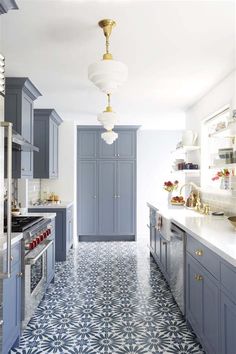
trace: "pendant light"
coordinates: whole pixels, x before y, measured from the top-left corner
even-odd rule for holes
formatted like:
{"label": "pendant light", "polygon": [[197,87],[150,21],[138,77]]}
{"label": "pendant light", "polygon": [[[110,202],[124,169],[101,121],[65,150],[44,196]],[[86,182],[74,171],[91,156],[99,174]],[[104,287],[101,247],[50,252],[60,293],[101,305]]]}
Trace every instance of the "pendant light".
{"label": "pendant light", "polygon": [[110,94],[107,94],[108,102],[108,104],[105,111],[104,111],[98,115],[98,120],[104,127],[107,131],[109,131],[113,129],[115,124],[117,123],[117,117],[116,113],[112,111],[112,107],[110,105]]}
{"label": "pendant light", "polygon": [[91,64],[88,69],[88,77],[94,84],[96,86],[104,93],[109,94],[115,92],[117,88],[125,82],[128,74],[128,70],[126,65],[119,61],[113,60],[112,54],[109,51],[109,39],[113,28],[116,24],[114,20],[108,19],[103,19],[98,24],[103,30],[106,40],[106,52],[103,56],[103,58],[101,61]]}
{"label": "pendant light", "polygon": [[111,130],[109,131],[107,131],[101,134],[101,138],[108,144],[110,145],[113,144],[114,141],[118,138],[118,134],[115,132]]}

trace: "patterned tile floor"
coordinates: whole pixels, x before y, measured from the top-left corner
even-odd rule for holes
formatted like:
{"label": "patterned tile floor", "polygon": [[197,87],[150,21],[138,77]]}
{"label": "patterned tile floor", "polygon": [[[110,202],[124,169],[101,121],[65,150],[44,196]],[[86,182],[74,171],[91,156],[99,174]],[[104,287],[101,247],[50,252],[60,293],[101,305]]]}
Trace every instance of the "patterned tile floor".
{"label": "patterned tile floor", "polygon": [[26,354],[40,354],[44,353],[63,354],[99,354],[192,354],[204,354],[194,335],[188,328],[174,300],[166,283],[153,259],[149,255],[148,247],[132,242],[103,242],[101,243],[80,243],[75,249],[71,251],[67,262],[57,264],[55,284],[50,286],[44,298],[23,334],[19,348],[12,349],[11,353]]}

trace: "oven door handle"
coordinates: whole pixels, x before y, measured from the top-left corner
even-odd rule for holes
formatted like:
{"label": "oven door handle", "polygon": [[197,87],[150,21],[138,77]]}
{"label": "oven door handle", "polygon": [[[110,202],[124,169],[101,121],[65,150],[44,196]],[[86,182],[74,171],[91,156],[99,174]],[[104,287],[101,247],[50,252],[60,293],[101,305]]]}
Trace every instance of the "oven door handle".
{"label": "oven door handle", "polygon": [[28,265],[34,265],[36,262],[46,251],[53,243],[55,241],[51,240],[50,241],[46,241],[45,243],[45,247],[38,252],[37,254],[32,257],[28,256],[25,259],[25,264]]}

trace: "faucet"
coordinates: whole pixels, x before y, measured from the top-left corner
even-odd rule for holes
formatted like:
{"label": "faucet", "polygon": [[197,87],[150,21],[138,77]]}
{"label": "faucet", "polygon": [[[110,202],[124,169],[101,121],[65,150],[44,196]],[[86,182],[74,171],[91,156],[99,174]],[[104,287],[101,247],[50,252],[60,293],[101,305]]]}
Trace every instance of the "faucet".
{"label": "faucet", "polygon": [[207,204],[203,204],[203,208],[202,205],[200,197],[200,187],[196,185],[196,184],[192,182],[187,182],[189,183],[185,183],[182,187],[181,185],[180,192],[180,196],[182,192],[182,189],[186,186],[190,186],[197,190],[197,197],[195,209],[198,212],[202,213],[206,215],[208,215],[210,211],[209,205]]}

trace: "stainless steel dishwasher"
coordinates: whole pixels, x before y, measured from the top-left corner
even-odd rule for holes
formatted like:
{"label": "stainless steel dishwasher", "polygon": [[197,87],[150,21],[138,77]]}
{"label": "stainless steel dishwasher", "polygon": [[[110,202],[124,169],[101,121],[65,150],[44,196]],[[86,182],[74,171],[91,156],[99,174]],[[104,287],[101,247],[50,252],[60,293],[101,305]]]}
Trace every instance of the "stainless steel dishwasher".
{"label": "stainless steel dishwasher", "polygon": [[169,284],[173,295],[177,303],[183,314],[185,314],[185,281],[186,247],[186,235],[183,230],[173,223],[171,223],[170,254],[170,261],[169,268],[170,266],[169,275]]}

